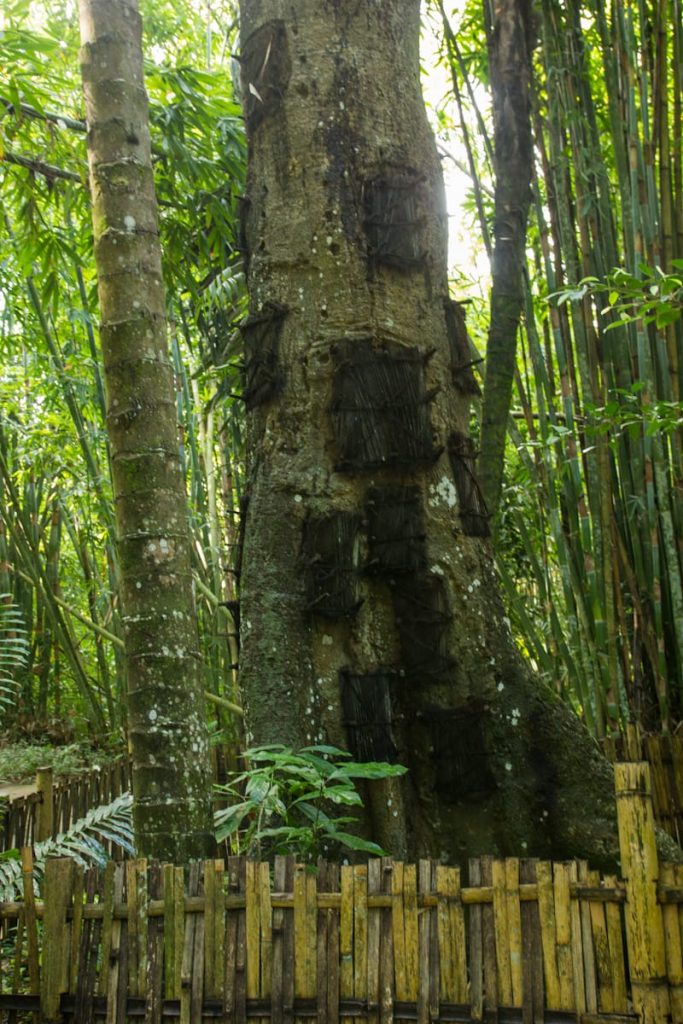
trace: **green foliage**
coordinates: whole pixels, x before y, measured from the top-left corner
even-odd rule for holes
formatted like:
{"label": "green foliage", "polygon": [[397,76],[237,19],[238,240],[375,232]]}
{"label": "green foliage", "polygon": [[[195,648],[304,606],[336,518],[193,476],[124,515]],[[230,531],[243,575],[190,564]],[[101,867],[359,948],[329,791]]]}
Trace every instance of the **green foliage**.
{"label": "green foliage", "polygon": [[294,751],[279,744],[247,749],[244,756],[249,764],[249,769],[235,775],[229,784],[215,788],[237,801],[227,808],[216,812],[216,834],[218,840],[231,839],[236,849],[255,857],[273,853],[294,853],[303,860],[314,861],[322,852],[326,855],[344,849],[378,856],[384,853],[378,845],[348,832],[345,828],[356,820],[353,815],[333,813],[335,808],[362,807],[361,797],[356,788],[355,779],[379,780],[397,777],[405,773],[405,767],[381,762],[354,763],[350,754],[332,746],[316,745]]}
{"label": "green foliage", "polygon": [[28,658],[28,644],[26,631],[20,612],[12,602],[10,595],[0,593],[0,709],[5,705],[10,705],[15,701],[17,685],[17,675],[26,665]]}
{"label": "green foliage", "polygon": [[[683,14],[629,1],[607,5],[598,0],[553,2],[535,5],[537,35],[531,94],[534,137],[534,216],[527,235],[527,309],[519,339],[515,397],[509,428],[506,480],[497,526],[497,558],[514,630],[521,647],[542,674],[600,736],[636,719],[647,729],[673,729],[683,716],[683,575],[680,563],[683,388],[683,235],[676,211],[682,207],[680,121],[683,82],[677,72],[683,45]],[[437,0],[434,5],[454,20],[447,58],[455,81],[450,114],[469,148],[467,163],[475,196],[491,196],[496,182],[482,155],[491,128],[480,38],[473,38],[470,0],[458,12]],[[478,202],[479,228],[484,244],[490,235],[490,210]]]}
{"label": "green foliage", "polygon": [[660,267],[653,268],[644,263],[639,264],[639,274],[633,274],[623,268],[616,268],[605,276],[604,280],[589,276],[581,279],[576,287],[562,289],[548,296],[560,305],[568,301],[580,301],[586,297],[607,296],[609,302],[601,311],[602,315],[615,314],[616,319],[606,325],[605,330],[611,330],[625,324],[640,322],[645,326],[654,325],[658,330],[680,321],[683,310],[683,259],[674,259],[671,264],[676,273],[664,273]]}
{"label": "green foliage", "polygon": [[[46,860],[52,857],[70,857],[82,866],[104,866],[109,857],[103,842],[110,841],[133,857],[134,853],[131,819],[132,796],[126,792],[108,805],[95,808],[73,824],[67,832],[38,844],[34,848],[34,882],[39,893]],[[22,897],[22,870],[19,850],[10,850],[0,854],[0,901],[10,901]]]}
{"label": "green foliage", "polygon": [[[3,31],[0,35],[0,179],[4,209],[0,224],[0,592],[10,592],[27,630],[28,660],[17,690],[12,730],[63,719],[75,735],[88,734],[94,739],[122,731],[121,617],[101,364],[96,335],[98,312],[78,49],[78,27],[70,0],[9,0],[3,6]],[[240,109],[233,99],[230,63],[237,30],[235,5],[229,0],[199,6],[191,0],[143,0],[145,66],[168,305],[189,498],[207,689],[234,701],[234,630],[221,601],[236,597],[219,539],[234,545],[241,483],[242,407],[236,395],[241,386],[233,322],[242,314],[245,298],[238,239],[237,201],[244,187],[245,145]],[[218,726],[228,728],[228,712],[218,711]]]}
{"label": "green foliage", "polygon": [[81,742],[55,746],[45,743],[9,742],[5,740],[0,747],[0,781],[16,783],[33,781],[37,769],[43,767],[51,767],[55,776],[76,774],[90,770],[97,765],[101,766],[119,756],[119,752],[100,749],[96,751],[86,743]]}

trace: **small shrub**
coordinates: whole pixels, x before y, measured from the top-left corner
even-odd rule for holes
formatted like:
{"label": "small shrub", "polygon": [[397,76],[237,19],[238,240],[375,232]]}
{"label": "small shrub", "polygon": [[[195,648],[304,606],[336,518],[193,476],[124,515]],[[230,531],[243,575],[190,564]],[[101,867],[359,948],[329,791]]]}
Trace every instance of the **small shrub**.
{"label": "small shrub", "polygon": [[2,743],[0,747],[0,782],[19,783],[32,781],[38,768],[51,766],[56,776],[74,774],[111,761],[118,754],[107,751],[95,751],[87,744],[74,743],[63,746],[55,747],[46,744],[28,743]]}
{"label": "small shrub", "polygon": [[216,812],[216,836],[219,841],[229,839],[235,851],[258,857],[271,854],[292,853],[309,863],[322,854],[330,855],[344,849],[380,856],[386,853],[377,844],[350,833],[345,828],[358,820],[353,814],[334,815],[334,808],[362,807],[362,800],[356,788],[356,779],[379,780],[399,776],[407,771],[403,766],[379,762],[354,763],[350,754],[333,746],[317,745],[294,751],[281,745],[254,747],[243,753],[250,767],[243,772],[235,774],[229,783],[215,788],[237,802]]}

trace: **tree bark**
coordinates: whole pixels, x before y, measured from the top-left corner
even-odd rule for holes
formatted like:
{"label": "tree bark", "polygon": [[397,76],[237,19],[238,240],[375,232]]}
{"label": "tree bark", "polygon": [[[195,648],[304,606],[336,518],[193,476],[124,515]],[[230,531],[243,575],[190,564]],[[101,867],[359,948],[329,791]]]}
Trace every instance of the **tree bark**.
{"label": "tree bark", "polygon": [[129,740],[133,759],[134,824],[138,854],[178,862],[209,855],[213,849],[208,745],[192,579],[185,489],[180,466],[173,372],[168,358],[165,307],[141,47],[141,23],[136,0],[80,0],[81,64],[88,123],[88,148],[101,319],[100,334],[107,391],[107,427],[111,445],[113,484],[117,518],[121,598],[125,636]]}
{"label": "tree bark", "polygon": [[531,57],[535,43],[531,0],[497,0],[495,5],[483,0],[488,43],[491,88],[493,101],[495,185],[494,246],[492,261],[492,283],[482,418],[479,472],[483,496],[488,511],[493,515],[497,512],[503,482],[505,446],[515,370],[517,334],[525,302],[526,233],[531,196],[533,153],[530,108]]}
{"label": "tree bark", "polygon": [[243,92],[249,144],[248,194],[244,205],[250,315],[244,327],[249,428],[248,508],[243,551],[241,677],[251,734],[257,742],[283,742],[296,747],[323,740],[352,750],[357,759],[394,758],[410,768],[404,779],[370,787],[366,830],[395,855],[433,855],[456,861],[480,853],[588,856],[603,864],[617,853],[612,773],[596,745],[570,710],[534,678],[516,651],[501,604],[467,430],[472,385],[462,313],[447,297],[445,208],[441,169],[421,96],[418,53],[419,0],[295,0],[244,0],[241,21]]}

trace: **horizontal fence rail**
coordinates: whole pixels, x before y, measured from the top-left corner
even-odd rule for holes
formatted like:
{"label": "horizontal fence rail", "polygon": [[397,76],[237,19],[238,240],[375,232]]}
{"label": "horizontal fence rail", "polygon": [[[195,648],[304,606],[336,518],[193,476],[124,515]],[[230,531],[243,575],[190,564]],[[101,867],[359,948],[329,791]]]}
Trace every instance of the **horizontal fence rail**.
{"label": "horizontal fence rail", "polygon": [[681,950],[683,866],[658,864],[647,764],[624,764],[615,766],[623,877],[601,876],[582,861],[559,863],[529,859],[483,857],[469,862],[467,872],[425,860],[414,866],[385,859],[357,865],[318,864],[317,871],[281,856],[272,865],[235,857],[182,867],[139,860],[85,871],[68,860],[47,861],[42,898],[35,899],[30,851],[24,851],[24,899],[0,905],[0,1014],[7,1023],[32,1013],[35,1021],[179,1021],[198,1024],[205,1020],[336,1024],[343,1018],[379,1024],[402,1020],[424,1023],[440,1021],[607,1022],[683,1023],[683,960]]}

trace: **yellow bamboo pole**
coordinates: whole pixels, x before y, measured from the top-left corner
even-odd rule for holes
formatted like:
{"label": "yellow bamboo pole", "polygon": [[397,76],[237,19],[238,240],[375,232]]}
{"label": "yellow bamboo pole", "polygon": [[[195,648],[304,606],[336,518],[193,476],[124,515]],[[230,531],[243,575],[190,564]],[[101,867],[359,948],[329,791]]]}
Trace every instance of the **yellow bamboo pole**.
{"label": "yellow bamboo pole", "polygon": [[53,795],[53,767],[41,767],[36,770],[36,786],[40,799],[37,806],[36,829],[35,842],[42,842],[52,837],[53,827],[54,800]]}
{"label": "yellow bamboo pole", "polygon": [[659,872],[649,767],[645,761],[615,764],[615,780],[622,873],[626,887],[625,921],[634,1008],[643,1024],[659,1024],[668,1019],[671,1008],[667,975],[664,927],[662,909],[657,900],[657,887]]}

